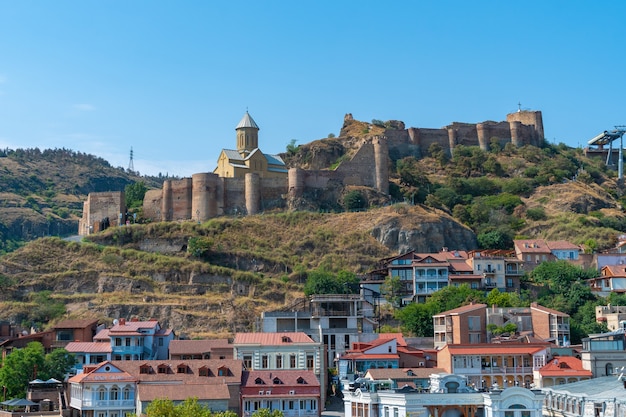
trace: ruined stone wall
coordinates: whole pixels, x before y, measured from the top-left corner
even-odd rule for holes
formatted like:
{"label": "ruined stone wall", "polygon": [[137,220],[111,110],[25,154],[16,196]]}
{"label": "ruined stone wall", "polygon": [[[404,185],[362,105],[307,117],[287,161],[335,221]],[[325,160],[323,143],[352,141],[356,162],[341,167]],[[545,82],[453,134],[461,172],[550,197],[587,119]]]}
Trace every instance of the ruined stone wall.
{"label": "ruined stone wall", "polygon": [[144,196],[143,205],[143,214],[144,218],[159,221],[161,220],[161,214],[162,198],[163,194],[162,190],[148,190]]}
{"label": "ruined stone wall", "polygon": [[342,162],[335,170],[342,179],[343,185],[355,185],[372,187],[372,188],[376,187],[375,168],[375,161],[374,148],[372,143],[366,143],[361,146],[351,160]]}
{"label": "ruined stone wall", "polygon": [[507,122],[519,121],[524,125],[533,127],[530,131],[525,132],[524,136],[522,139],[523,144],[538,146],[542,144],[544,137],[544,131],[541,111],[518,111],[518,112],[507,114]]}
{"label": "ruined stone wall", "polygon": [[116,191],[111,192],[100,192],[90,193],[83,205],[83,215],[79,223],[79,235],[86,235],[102,230],[103,220],[108,219],[108,226],[119,226],[120,213],[126,213],[125,200],[124,192]]}
{"label": "ruined stone wall", "polygon": [[412,141],[420,150],[421,157],[427,156],[429,147],[434,143],[437,143],[441,145],[443,149],[449,151],[449,139],[447,129],[415,128],[409,128],[408,133]]}
{"label": "ruined stone wall", "polygon": [[244,178],[223,178],[223,214],[231,215],[236,214],[245,214],[246,210],[245,197],[245,182]]}
{"label": "ruined stone wall", "polygon": [[279,208],[286,208],[286,195],[288,192],[288,179],[284,177],[280,178],[261,178],[260,182],[261,192],[261,211],[269,210]]}

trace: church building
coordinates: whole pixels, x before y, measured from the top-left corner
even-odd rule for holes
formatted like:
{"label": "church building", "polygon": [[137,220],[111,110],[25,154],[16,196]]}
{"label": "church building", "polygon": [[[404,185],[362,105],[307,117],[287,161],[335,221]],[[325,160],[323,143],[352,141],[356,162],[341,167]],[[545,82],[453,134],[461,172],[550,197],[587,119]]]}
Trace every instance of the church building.
{"label": "church building", "polygon": [[213,172],[220,177],[229,178],[244,178],[246,173],[257,173],[262,178],[287,178],[288,171],[283,160],[277,155],[264,154],[258,147],[258,133],[260,129],[247,111],[235,129],[237,133],[236,132],[237,150],[223,149],[222,150],[218,159],[217,166]]}

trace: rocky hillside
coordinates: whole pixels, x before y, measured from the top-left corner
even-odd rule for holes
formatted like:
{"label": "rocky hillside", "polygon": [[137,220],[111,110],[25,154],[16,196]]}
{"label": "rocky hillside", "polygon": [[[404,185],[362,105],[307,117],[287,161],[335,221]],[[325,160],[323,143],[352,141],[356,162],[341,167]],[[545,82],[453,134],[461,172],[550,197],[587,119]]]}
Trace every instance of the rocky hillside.
{"label": "rocky hillside", "polygon": [[[110,229],[92,237],[85,243],[68,242],[55,238],[40,239],[0,259],[0,316],[15,323],[33,320],[34,294],[49,291],[52,298],[67,307],[68,317],[96,317],[104,321],[122,317],[153,317],[191,337],[224,335],[252,329],[261,311],[281,307],[302,295],[302,286],[307,271],[321,267],[336,271],[347,270],[363,274],[370,270],[377,260],[405,250],[436,251],[445,246],[471,250],[476,247],[475,234],[443,213],[436,213],[419,206],[397,205],[359,213],[323,214],[301,213],[263,215],[240,218],[221,218],[200,225],[193,222],[140,225]],[[209,241],[210,249],[202,257],[193,257],[188,250],[190,239],[200,237]]]}

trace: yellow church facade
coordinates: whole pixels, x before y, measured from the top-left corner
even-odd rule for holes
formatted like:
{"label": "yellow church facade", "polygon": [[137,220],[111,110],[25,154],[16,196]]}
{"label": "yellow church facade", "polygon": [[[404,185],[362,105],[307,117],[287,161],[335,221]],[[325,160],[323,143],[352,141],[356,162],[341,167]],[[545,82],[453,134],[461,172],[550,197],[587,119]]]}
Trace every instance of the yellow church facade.
{"label": "yellow church facade", "polygon": [[256,173],[262,178],[287,178],[288,174],[288,170],[283,160],[277,155],[264,154],[258,147],[258,133],[260,129],[247,111],[236,128],[237,136],[237,150],[222,149],[217,162],[217,166],[213,172],[220,177],[231,178],[244,178],[246,173]]}

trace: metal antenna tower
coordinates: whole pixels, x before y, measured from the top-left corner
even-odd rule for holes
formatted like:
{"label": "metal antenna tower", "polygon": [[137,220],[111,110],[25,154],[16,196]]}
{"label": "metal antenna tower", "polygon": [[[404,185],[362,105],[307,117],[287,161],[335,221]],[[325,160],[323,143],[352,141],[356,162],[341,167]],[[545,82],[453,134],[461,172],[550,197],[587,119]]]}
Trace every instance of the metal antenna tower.
{"label": "metal antenna tower", "polygon": [[131,145],[130,152],[130,158],[129,162],[128,171],[134,172],[133,154],[133,150]]}

